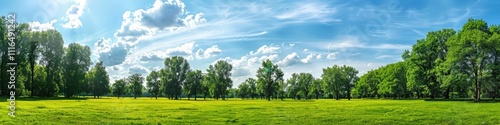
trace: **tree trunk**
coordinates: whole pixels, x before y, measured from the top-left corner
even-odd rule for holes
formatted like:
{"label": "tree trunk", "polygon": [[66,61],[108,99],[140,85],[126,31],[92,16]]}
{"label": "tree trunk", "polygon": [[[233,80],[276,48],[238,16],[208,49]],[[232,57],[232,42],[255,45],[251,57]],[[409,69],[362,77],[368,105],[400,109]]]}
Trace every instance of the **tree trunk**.
{"label": "tree trunk", "polygon": [[336,100],[339,100],[339,91],[336,91],[335,94],[336,98],[335,96]]}

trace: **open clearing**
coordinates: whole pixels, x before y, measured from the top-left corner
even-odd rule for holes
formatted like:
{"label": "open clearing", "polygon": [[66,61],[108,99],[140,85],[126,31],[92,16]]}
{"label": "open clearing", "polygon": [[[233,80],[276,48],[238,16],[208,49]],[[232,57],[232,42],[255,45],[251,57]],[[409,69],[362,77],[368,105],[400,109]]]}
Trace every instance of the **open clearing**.
{"label": "open clearing", "polygon": [[[5,124],[120,124],[237,124],[359,124],[500,124],[500,103],[475,103],[460,101],[435,101],[413,100],[362,100],[358,99],[350,100],[338,100],[326,99],[301,101],[291,100],[273,100],[269,102],[264,100],[251,100],[231,99],[224,101],[220,100],[216,101],[211,99],[203,100],[178,100],[139,98],[135,100],[131,98],[118,99],[114,98],[92,99],[58,99],[37,100],[23,99],[16,101],[16,117],[12,118],[7,115],[8,109],[1,110],[0,123]],[[3,97],[1,104],[8,105]]]}

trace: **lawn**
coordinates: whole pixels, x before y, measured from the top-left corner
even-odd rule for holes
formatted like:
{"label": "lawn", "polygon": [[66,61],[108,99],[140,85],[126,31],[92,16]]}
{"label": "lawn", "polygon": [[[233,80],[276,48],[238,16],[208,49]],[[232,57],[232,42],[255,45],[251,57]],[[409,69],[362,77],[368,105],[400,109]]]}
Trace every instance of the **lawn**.
{"label": "lawn", "polygon": [[[264,100],[252,100],[230,99],[225,101],[203,100],[177,100],[141,98],[135,100],[131,98],[120,99],[114,98],[92,99],[63,99],[59,98],[50,100],[28,99],[16,100],[16,117],[12,118],[7,115],[8,110],[4,108],[0,113],[0,124],[7,124],[161,124],[284,124],[398,124],[500,124],[500,103],[475,103],[460,101],[435,101],[413,100],[365,100],[359,99],[338,101],[329,99],[294,101],[296,100],[273,100],[269,102]],[[8,102],[3,98],[1,104],[7,106]]]}

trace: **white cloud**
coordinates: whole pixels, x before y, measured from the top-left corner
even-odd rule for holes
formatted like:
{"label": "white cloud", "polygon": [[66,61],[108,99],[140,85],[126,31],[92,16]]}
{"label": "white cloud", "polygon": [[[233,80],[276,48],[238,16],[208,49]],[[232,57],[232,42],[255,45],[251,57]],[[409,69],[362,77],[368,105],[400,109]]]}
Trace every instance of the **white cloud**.
{"label": "white cloud", "polygon": [[94,45],[94,54],[98,56],[98,60],[103,61],[104,66],[111,66],[121,64],[129,53],[129,48],[127,45],[120,42],[111,43],[111,39],[107,38],[108,39],[102,38],[95,42]]}
{"label": "white cloud", "polygon": [[74,28],[78,28],[82,26],[82,23],[79,18],[83,15],[86,4],[86,0],[75,0],[76,4],[70,6],[70,8],[66,11],[66,15],[65,20],[69,22],[66,23],[61,25],[65,28],[71,29]]}
{"label": "white cloud", "polygon": [[143,66],[139,65],[135,65],[131,66],[128,68],[129,74],[136,74],[136,73],[140,74],[144,74],[149,73],[149,70]]}
{"label": "white cloud", "polygon": [[320,55],[319,53],[316,57],[316,59],[321,59],[322,57],[321,53]]}
{"label": "white cloud", "polygon": [[196,57],[200,59],[213,57],[222,53],[222,50],[218,48],[218,46],[216,45],[214,45],[210,47],[205,50],[201,49],[201,48],[197,50],[196,55]]}
{"label": "white cloud", "polygon": [[296,52],[294,52],[288,55],[282,60],[278,62],[278,64],[285,67],[301,63],[300,59]]}
{"label": "white cloud", "polygon": [[141,54],[139,58],[140,61],[164,61],[165,59],[165,58],[173,56],[181,56],[189,60],[193,59],[193,50],[196,45],[195,42],[189,42],[182,44],[172,48],[169,48],[164,51],[155,51]]}
{"label": "white cloud", "polygon": [[29,25],[31,30],[34,31],[45,31],[50,29],[54,29],[53,25],[56,21],[57,23],[57,20],[52,20],[52,21],[45,23],[41,23],[37,21],[33,22],[28,22]]}
{"label": "white cloud", "polygon": [[[363,42],[360,42],[359,38],[355,36],[347,36],[329,43],[328,42],[328,46],[326,46],[326,49],[330,50],[333,49],[345,49],[352,48],[371,49],[387,49],[400,50],[404,50],[411,49],[411,46],[407,45],[397,44],[393,44],[385,43],[370,45]],[[325,48],[325,47],[324,43],[320,43],[316,45],[319,48]]]}
{"label": "white cloud", "polygon": [[165,51],[165,54],[169,56],[192,56],[193,52],[193,47],[194,49],[195,43],[193,42],[188,42],[183,44],[182,44],[174,48],[170,48]]}
{"label": "white cloud", "polygon": [[336,54],[334,53],[330,53],[327,55],[327,59],[334,60],[332,59],[336,59]]}
{"label": "white cloud", "polygon": [[282,13],[275,16],[278,19],[285,20],[283,19],[302,21],[310,20],[319,22],[323,22],[342,21],[339,19],[334,19],[332,16],[337,12],[337,8],[331,7],[328,6],[328,4],[318,3],[306,2],[308,3],[297,3],[293,5],[290,8],[292,9],[287,9],[287,11]]}
{"label": "white cloud", "polygon": [[304,52],[308,52],[309,51],[306,47],[303,51]]}
{"label": "white cloud", "polygon": [[314,59],[315,54],[312,53],[307,56],[307,57],[300,60],[302,63],[310,63],[311,60]]}
{"label": "white cloud", "polygon": [[271,55],[264,55],[259,58],[260,63],[261,62],[269,59],[271,62],[274,62],[278,60],[278,55],[277,54],[273,54]]}
{"label": "white cloud", "polygon": [[152,7],[145,10],[144,9],[140,9],[133,12],[128,11],[123,14],[123,21],[121,27],[115,34],[116,37],[132,45],[136,44],[139,40],[152,35],[156,34],[156,32],[165,30],[172,31],[185,28],[195,27],[201,23],[206,22],[206,20],[202,16],[205,14],[201,13],[192,15],[187,13],[185,9],[185,4],[179,0],[169,0],[164,2],[161,0],[156,0]]}
{"label": "white cloud", "polygon": [[269,45],[270,46],[266,45],[264,45],[257,49],[257,52],[253,53],[253,51],[250,52],[251,55],[262,54],[270,54],[277,53],[277,52],[280,48],[279,46]]}

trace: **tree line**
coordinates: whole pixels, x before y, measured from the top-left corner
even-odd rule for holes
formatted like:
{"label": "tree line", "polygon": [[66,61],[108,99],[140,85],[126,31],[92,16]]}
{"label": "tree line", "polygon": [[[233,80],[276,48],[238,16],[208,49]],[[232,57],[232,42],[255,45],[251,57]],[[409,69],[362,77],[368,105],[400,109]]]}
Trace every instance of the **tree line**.
{"label": "tree line", "polygon": [[[263,99],[267,100],[288,98],[300,100],[305,99],[333,98],[337,100],[344,98],[350,99],[354,97],[364,98],[473,98],[477,102],[483,97],[495,99],[500,93],[500,27],[496,25],[488,26],[486,22],[480,19],[469,19],[463,26],[461,30],[445,29],[429,32],[425,39],[420,39],[413,45],[411,50],[406,50],[402,55],[402,61],[386,65],[369,71],[358,78],[358,69],[345,65],[335,65],[322,69],[322,75],[316,79],[311,73],[293,73],[289,79],[283,79],[284,74],[280,67],[269,60],[263,61],[255,76],[247,79],[236,88],[232,88],[233,84],[231,77],[232,65],[226,61],[221,60],[211,65],[204,71],[190,68],[189,62],[181,56],[175,56],[166,58],[162,69],[150,72],[146,77],[139,74],[133,74],[125,78],[113,81],[110,85],[109,77],[102,62],[97,62],[94,67],[89,67],[93,64],[90,59],[91,50],[88,46],[72,43],[65,47],[61,34],[55,30],[39,31],[31,31],[28,24],[20,24],[17,29],[16,59],[18,63],[16,90],[16,95],[27,96],[43,96],[50,97],[60,95],[67,97],[73,97],[81,95],[91,95],[95,98],[99,98],[104,95],[111,94],[119,98],[131,94],[136,98],[148,93],[153,98],[163,97],[173,99],[199,97],[226,100],[230,95],[246,99]],[[2,17],[0,29],[3,34],[0,39],[2,40],[0,56],[1,70],[6,70],[7,54],[5,18]],[[7,84],[8,77],[5,72],[0,72],[0,95],[7,95]]]}

